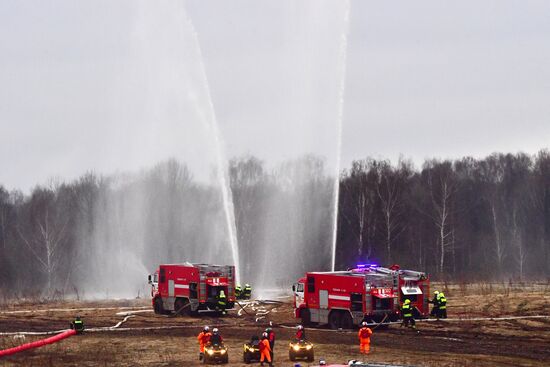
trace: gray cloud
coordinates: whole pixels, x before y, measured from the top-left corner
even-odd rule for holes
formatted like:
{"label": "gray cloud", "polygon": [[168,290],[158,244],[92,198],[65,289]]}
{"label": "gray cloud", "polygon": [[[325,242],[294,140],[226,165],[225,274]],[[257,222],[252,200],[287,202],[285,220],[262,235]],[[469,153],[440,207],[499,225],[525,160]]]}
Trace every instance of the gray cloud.
{"label": "gray cloud", "polygon": [[[184,24],[183,2],[89,1],[65,1],[5,1],[0,3],[0,183],[25,189],[54,175],[72,179],[90,168],[103,172],[138,169],[172,155],[187,161],[196,175],[207,178],[212,143],[198,113],[204,97],[196,79],[197,61],[189,51],[190,35]],[[352,1],[344,127],[344,162],[370,155],[394,158],[401,153],[420,162],[424,157],[439,156],[485,155],[493,151],[534,151],[547,146],[550,139],[550,42],[550,3],[542,1],[444,1],[414,1],[382,2]],[[305,2],[287,1],[196,1],[184,3],[199,35],[214,102],[229,156],[251,152],[272,163],[307,152],[322,154],[333,163],[336,144],[337,74],[335,68],[342,27],[342,1]]]}

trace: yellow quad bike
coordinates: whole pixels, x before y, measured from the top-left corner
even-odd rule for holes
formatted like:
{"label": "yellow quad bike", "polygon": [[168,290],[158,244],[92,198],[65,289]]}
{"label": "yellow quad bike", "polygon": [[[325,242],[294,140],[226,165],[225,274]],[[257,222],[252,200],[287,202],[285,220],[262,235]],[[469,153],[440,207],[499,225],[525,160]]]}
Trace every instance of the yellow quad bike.
{"label": "yellow quad bike", "polygon": [[247,364],[248,364],[254,361],[260,361],[260,355],[259,342],[260,342],[258,337],[253,337],[251,340],[243,345],[243,362]]}
{"label": "yellow quad bike", "polygon": [[313,344],[308,341],[304,340],[297,341],[291,341],[289,344],[289,358],[292,362],[298,359],[305,359],[306,361],[311,362],[314,360],[314,351]]}
{"label": "yellow quad bike", "polygon": [[227,347],[222,344],[208,344],[205,348],[203,363],[206,364],[212,363],[227,364],[228,362],[228,351]]}

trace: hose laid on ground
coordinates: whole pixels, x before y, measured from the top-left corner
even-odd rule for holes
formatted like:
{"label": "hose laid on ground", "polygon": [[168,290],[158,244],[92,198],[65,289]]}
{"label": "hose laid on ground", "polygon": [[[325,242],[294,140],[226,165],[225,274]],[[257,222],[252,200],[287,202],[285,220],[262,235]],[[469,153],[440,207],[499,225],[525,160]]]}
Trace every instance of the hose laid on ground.
{"label": "hose laid on ground", "polygon": [[375,326],[374,326],[372,330],[374,331],[375,330],[381,325],[382,325],[387,318],[388,316],[388,314],[385,314],[384,318]]}
{"label": "hose laid on ground", "polygon": [[72,336],[76,334],[76,330],[66,330],[66,331],[51,337],[28,343],[15,347],[3,350],[0,350],[0,357],[2,357],[10,355],[30,349],[35,348],[41,347],[45,345],[54,343],[66,338]]}
{"label": "hose laid on ground", "polygon": [[130,310],[139,309],[146,309],[151,307],[149,306],[127,306],[123,307],[97,307],[93,308],[89,307],[79,308],[59,308],[43,309],[21,310],[4,311],[0,311],[0,314],[15,314],[34,313],[57,312],[78,312],[89,311],[112,310],[122,310],[126,309]]}

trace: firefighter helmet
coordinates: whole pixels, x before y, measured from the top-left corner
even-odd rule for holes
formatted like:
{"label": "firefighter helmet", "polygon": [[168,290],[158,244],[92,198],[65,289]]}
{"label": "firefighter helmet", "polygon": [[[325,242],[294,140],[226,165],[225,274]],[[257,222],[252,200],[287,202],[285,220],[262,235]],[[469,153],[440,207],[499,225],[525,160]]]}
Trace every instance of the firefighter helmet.
{"label": "firefighter helmet", "polygon": [[218,328],[214,328],[213,331],[214,334],[217,334],[218,332]]}
{"label": "firefighter helmet", "polygon": [[362,324],[362,326],[366,326],[369,324],[365,321],[363,321]]}
{"label": "firefighter helmet", "polygon": [[322,365],[326,365],[326,361],[324,359],[320,359],[319,363],[320,367]]}
{"label": "firefighter helmet", "polygon": [[267,332],[263,332],[262,335],[263,338],[267,338],[268,336]]}
{"label": "firefighter helmet", "polygon": [[273,330],[271,329],[273,328],[269,327],[265,329],[265,332],[270,332]]}
{"label": "firefighter helmet", "polygon": [[303,328],[303,326],[302,325],[298,325],[297,328],[298,330],[302,330]]}
{"label": "firefighter helmet", "polygon": [[436,290],[435,292],[434,290],[434,295],[438,295],[439,293],[440,292]]}
{"label": "firefighter helmet", "polygon": [[209,326],[204,326],[203,330],[204,332],[208,332],[210,330]]}
{"label": "firefighter helmet", "polygon": [[411,303],[410,299],[407,299],[403,302],[406,304],[410,304]]}

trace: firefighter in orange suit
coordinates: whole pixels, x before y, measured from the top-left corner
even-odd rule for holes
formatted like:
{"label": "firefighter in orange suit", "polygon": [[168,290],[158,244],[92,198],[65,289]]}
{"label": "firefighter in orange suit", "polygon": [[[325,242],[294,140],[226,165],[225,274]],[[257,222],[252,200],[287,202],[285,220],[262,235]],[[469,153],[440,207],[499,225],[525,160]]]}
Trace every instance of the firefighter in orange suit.
{"label": "firefighter in orange suit", "polygon": [[264,364],[264,361],[266,358],[270,366],[272,366],[271,354],[271,350],[267,332],[262,333],[262,340],[261,340],[259,345],[260,353],[260,358],[261,366],[265,365]]}
{"label": "firefighter in orange suit", "polygon": [[372,334],[373,333],[371,329],[367,327],[367,323],[363,322],[361,327],[358,333],[358,335],[360,343],[360,352],[363,354],[369,354],[370,350],[370,338]]}
{"label": "firefighter in orange suit", "polygon": [[204,356],[205,347],[208,343],[210,340],[211,335],[212,335],[210,331],[209,326],[205,326],[202,331],[198,334],[197,339],[199,343],[200,349],[199,360],[203,360]]}

